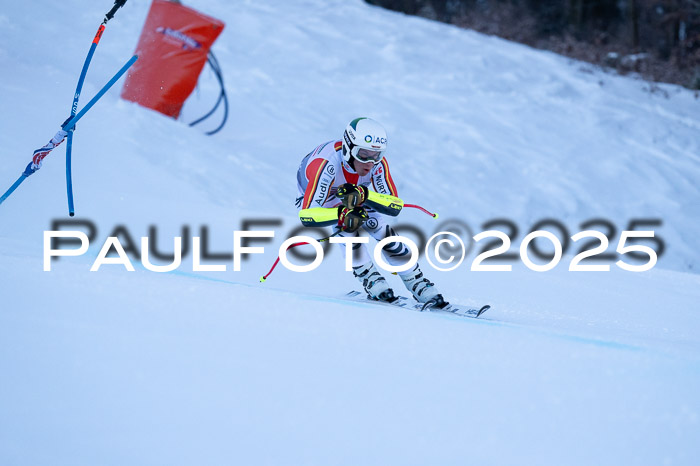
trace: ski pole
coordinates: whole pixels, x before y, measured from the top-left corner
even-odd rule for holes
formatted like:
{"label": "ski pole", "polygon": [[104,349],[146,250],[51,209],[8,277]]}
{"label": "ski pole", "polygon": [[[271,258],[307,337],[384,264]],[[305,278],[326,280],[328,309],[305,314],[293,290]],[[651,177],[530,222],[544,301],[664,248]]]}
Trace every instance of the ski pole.
{"label": "ski pole", "polygon": [[414,208],[420,210],[434,218],[438,218],[438,214],[437,213],[433,213],[418,205],[410,204],[404,204],[404,207]]}
{"label": "ski pole", "polygon": [[[404,204],[404,207],[408,207],[418,209],[434,218],[438,218],[438,213],[433,213],[422,207],[418,205],[410,204]],[[274,270],[278,264],[280,260],[279,254],[276,260],[270,269],[267,274],[263,275],[260,279],[261,283],[266,281],[269,276]],[[331,238],[339,234],[343,230],[339,230],[331,235],[316,241],[321,242],[327,241]],[[288,249],[303,245],[310,244],[307,242],[298,242],[300,243],[295,243],[289,246]]]}
{"label": "ski pole", "polygon": [[[107,13],[94,38],[83,66],[78,82],[71,107],[71,118],[77,114],[78,103],[86,75],[88,69],[96,48],[106,27],[107,22],[114,17],[115,12],[124,5],[127,0],[116,0],[111,10]],[[72,150],[73,130],[68,130],[66,150],[66,178],[69,215],[74,217],[74,209],[72,183]]]}
{"label": "ski pole", "polygon": [[[268,273],[261,277],[260,280],[261,283],[265,282],[269,276],[274,270],[278,264],[280,260],[279,254],[276,260],[268,272]],[[324,242],[337,235],[343,231],[339,229],[339,230],[332,234],[324,238],[319,239],[315,240],[319,242]],[[286,248],[289,249],[299,246],[309,244],[311,244],[307,242],[298,242],[300,243],[295,243]]]}
{"label": "ski pole", "polygon": [[[135,54],[87,104],[78,114],[71,118],[62,125],[62,129],[70,134],[70,131],[74,128],[76,124],[114,84],[133,64],[138,58]],[[11,195],[24,180],[34,172],[24,171],[20,177],[0,198],[0,204]],[[52,146],[48,151],[53,150]]]}

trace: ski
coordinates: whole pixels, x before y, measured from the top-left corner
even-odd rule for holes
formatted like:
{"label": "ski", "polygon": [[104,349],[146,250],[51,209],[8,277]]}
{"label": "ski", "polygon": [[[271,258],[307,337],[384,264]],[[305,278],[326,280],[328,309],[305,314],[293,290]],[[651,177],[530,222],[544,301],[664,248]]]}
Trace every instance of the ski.
{"label": "ski", "polygon": [[344,298],[353,301],[358,302],[378,304],[403,308],[420,312],[446,313],[463,317],[477,318],[490,309],[490,305],[485,305],[477,309],[465,306],[449,304],[443,308],[436,308],[430,303],[419,303],[412,299],[399,295],[395,301],[389,302],[376,300],[369,298],[365,292],[353,290],[345,294]]}

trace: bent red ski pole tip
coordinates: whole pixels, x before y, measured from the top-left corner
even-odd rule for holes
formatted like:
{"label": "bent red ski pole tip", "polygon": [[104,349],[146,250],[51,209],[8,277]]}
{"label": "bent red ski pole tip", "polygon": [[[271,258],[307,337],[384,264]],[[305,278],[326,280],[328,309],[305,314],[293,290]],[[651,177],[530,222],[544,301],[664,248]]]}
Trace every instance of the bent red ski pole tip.
{"label": "bent red ski pole tip", "polygon": [[[279,254],[276,260],[270,269],[267,274],[263,275],[260,279],[260,283],[264,283],[267,279],[270,276],[277,266],[280,260]],[[331,238],[339,234],[343,231],[339,229],[336,232],[326,237],[317,240],[319,243],[327,241]],[[286,249],[290,249],[302,245],[311,244],[307,242],[299,242],[291,245]]]}
{"label": "bent red ski pole tip", "polygon": [[410,204],[404,204],[404,207],[414,208],[420,210],[434,218],[438,218],[438,214],[437,213],[433,213],[422,207],[418,205]]}

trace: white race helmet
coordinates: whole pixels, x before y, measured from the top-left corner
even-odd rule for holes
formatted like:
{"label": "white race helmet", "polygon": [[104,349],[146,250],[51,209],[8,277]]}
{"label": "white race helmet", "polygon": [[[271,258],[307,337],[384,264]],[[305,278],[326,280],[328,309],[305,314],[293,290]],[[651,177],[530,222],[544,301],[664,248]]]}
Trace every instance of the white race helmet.
{"label": "white race helmet", "polygon": [[343,155],[344,160],[348,163],[354,158],[363,163],[371,161],[375,163],[380,163],[387,146],[387,138],[385,129],[377,122],[371,119],[362,117],[355,119],[348,124],[345,130],[342,143]]}

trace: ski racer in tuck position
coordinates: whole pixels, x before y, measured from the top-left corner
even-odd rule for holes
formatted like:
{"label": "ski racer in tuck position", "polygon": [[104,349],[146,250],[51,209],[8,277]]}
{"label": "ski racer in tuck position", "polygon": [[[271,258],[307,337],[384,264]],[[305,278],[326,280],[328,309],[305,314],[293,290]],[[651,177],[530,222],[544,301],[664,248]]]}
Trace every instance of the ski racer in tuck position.
{"label": "ski racer in tuck position", "polygon": [[[297,173],[297,180],[299,195],[296,202],[302,224],[306,226],[334,226],[334,233],[340,236],[358,236],[361,227],[378,241],[397,234],[388,223],[386,216],[397,216],[402,206],[395,203],[398,193],[389,171],[389,165],[384,155],[387,145],[386,132],[380,124],[370,118],[357,118],[350,122],[345,129],[342,140],[334,140],[321,144],[303,158]],[[352,260],[353,274],[360,282],[371,299],[391,302],[398,299],[372,261],[365,244],[352,244]],[[432,282],[426,279],[417,263],[413,269],[398,273],[404,284],[419,303],[433,302],[435,307],[442,308],[447,304]],[[410,251],[402,242],[391,242],[383,248],[382,253],[387,263],[393,266],[402,265],[409,256]]]}

